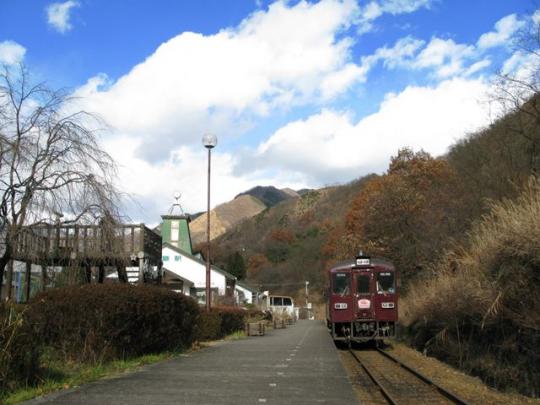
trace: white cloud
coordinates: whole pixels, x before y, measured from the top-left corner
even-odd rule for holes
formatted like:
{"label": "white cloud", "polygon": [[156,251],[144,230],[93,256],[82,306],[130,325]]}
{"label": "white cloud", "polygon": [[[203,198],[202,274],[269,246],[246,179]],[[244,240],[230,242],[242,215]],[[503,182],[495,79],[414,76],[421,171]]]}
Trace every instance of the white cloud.
{"label": "white cloud", "polygon": [[536,10],[531,17],[531,21],[532,20],[534,24],[540,24],[540,9],[538,10]]}
{"label": "white cloud", "polygon": [[408,36],[398,40],[392,48],[385,46],[377,49],[374,54],[362,58],[362,64],[366,69],[371,67],[376,63],[381,60],[383,61],[383,65],[391,69],[401,66],[405,66],[410,65],[417,52],[425,43],[423,40],[416,39],[410,36]]}
{"label": "white cloud", "polygon": [[47,14],[48,23],[56,30],[61,33],[65,33],[73,28],[70,22],[70,13],[73,8],[80,6],[78,2],[71,0],[61,3],[53,3],[47,6],[46,10]]}
{"label": "white cloud", "polygon": [[410,13],[415,11],[421,8],[429,8],[433,0],[382,0],[381,3],[381,9],[385,12],[396,15],[397,14]]}
{"label": "white cloud", "polygon": [[482,49],[490,48],[507,44],[509,40],[514,34],[517,31],[525,25],[525,21],[519,20],[515,14],[511,14],[499,20],[495,25],[495,30],[481,35],[477,43],[477,46]]}
{"label": "white cloud", "polygon": [[12,65],[21,62],[24,58],[26,51],[24,47],[17,43],[13,41],[8,40],[6,41],[0,42],[0,64]]}
{"label": "white cloud", "polygon": [[[150,163],[136,156],[136,151],[141,147],[141,141],[128,136],[122,136],[106,141],[103,147],[112,155],[119,167],[119,177],[122,181],[120,185],[124,191],[130,193],[140,206],[130,208],[132,220],[158,221],[161,214],[165,214],[173,201],[173,193],[179,190],[182,194],[181,203],[183,208],[186,212],[193,213],[203,210],[206,205],[206,197],[207,155],[203,147],[194,148],[186,146],[180,146],[174,149],[167,159],[160,162]],[[264,185],[279,184],[283,186],[298,189],[305,187],[305,183],[299,182],[290,178],[266,177],[255,172],[242,176],[236,176],[233,172],[237,159],[232,155],[215,149],[212,155],[211,200],[212,206],[233,199],[239,192],[247,190],[257,185]]]}
{"label": "white cloud", "polygon": [[302,173],[310,180],[320,183],[338,181],[355,178],[370,171],[382,171],[387,166],[389,157],[401,147],[407,146],[417,149],[423,149],[435,155],[444,154],[451,143],[490,123],[488,104],[482,103],[488,86],[482,81],[456,78],[441,83],[435,87],[407,87],[402,93],[389,95],[382,104],[378,112],[366,117],[355,123],[348,113],[325,110],[306,119],[289,123],[274,133],[270,139],[259,146],[255,159],[285,172]]}
{"label": "white cloud", "polygon": [[429,8],[433,0],[377,0],[379,1],[372,0],[360,9],[358,21],[358,30],[359,34],[365,33],[373,30],[373,22],[382,15],[387,13],[390,14],[395,15],[414,12],[421,8]]}
{"label": "white cloud", "polygon": [[455,43],[452,39],[448,39],[444,40],[440,38],[434,37],[418,55],[416,60],[412,65],[417,68],[436,68],[436,72],[439,77],[447,77],[461,73],[464,69],[464,64],[467,59],[475,57],[476,53],[475,47],[471,45],[459,44]]}
{"label": "white cloud", "polygon": [[312,103],[318,99],[331,97],[344,91],[355,82],[362,79],[363,70],[351,62],[352,39],[340,35],[354,21],[357,10],[356,2],[351,1],[326,0],[313,4],[302,1],[290,7],[286,2],[273,3],[267,11],[258,11],[247,18],[237,27],[224,30],[209,36],[187,32],[181,34],[164,43],[149,57],[115,82],[105,84],[103,75],[95,77],[77,91],[75,95],[84,95],[84,109],[101,114],[108,123],[119,131],[143,138],[141,149],[148,159],[164,159],[174,145],[198,142],[201,134],[209,129],[223,136],[237,135],[250,126],[250,120],[270,113],[276,109],[286,109],[299,104]]}

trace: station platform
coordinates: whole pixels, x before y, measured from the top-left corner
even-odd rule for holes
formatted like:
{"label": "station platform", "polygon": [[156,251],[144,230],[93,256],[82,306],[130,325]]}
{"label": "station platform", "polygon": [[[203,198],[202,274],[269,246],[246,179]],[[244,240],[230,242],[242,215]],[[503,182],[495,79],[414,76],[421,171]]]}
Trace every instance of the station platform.
{"label": "station platform", "polygon": [[285,329],[268,330],[265,336],[248,338],[234,341],[220,342],[202,350],[186,354],[174,359],[147,366],[138,371],[117,377],[102,380],[74,389],[53,394],[26,402],[28,404],[127,404],[131,405],[146,404],[323,404],[358,404],[357,400],[347,375],[341,364],[336,349],[322,321],[298,321]]}

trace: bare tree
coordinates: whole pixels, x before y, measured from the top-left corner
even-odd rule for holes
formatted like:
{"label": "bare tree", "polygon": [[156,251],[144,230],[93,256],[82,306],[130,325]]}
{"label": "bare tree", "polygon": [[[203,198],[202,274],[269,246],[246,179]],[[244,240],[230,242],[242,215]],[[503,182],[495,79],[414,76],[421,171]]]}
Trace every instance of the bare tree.
{"label": "bare tree", "polygon": [[0,282],[7,264],[13,258],[14,248],[23,227],[43,223],[96,223],[101,217],[118,218],[117,206],[120,197],[113,183],[116,172],[114,161],[99,145],[96,132],[104,125],[98,118],[86,112],[74,110],[74,100],[65,90],[53,91],[43,83],[32,84],[29,73],[23,65],[15,67],[4,66],[0,76],[0,216],[6,225],[2,231],[4,249],[0,248]]}
{"label": "bare tree", "polygon": [[506,116],[505,125],[507,130],[523,138],[527,144],[527,157],[530,173],[536,175],[540,172],[540,23],[532,20],[529,24],[519,32],[513,44],[514,54],[512,59],[517,63],[508,63],[496,77],[494,99],[502,108],[502,116]]}

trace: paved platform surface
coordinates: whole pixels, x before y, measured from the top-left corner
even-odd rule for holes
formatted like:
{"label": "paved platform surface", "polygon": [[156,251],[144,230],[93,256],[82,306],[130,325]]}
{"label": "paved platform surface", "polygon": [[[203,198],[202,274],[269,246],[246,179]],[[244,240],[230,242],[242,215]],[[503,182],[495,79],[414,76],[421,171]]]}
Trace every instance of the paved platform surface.
{"label": "paved platform surface", "polygon": [[268,330],[266,336],[219,343],[213,346],[167,361],[148,366],[139,371],[114,378],[102,380],[74,389],[26,402],[26,404],[158,404],[352,404],[358,403],[346,373],[338,358],[337,352],[323,323],[319,321],[300,321],[286,329]]}

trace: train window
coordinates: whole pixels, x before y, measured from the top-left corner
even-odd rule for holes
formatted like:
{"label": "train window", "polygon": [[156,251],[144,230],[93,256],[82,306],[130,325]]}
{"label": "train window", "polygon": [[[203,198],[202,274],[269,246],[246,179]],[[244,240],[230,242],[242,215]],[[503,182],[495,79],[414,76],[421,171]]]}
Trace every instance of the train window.
{"label": "train window", "polygon": [[357,277],[357,293],[361,294],[364,293],[369,293],[370,291],[370,275],[368,274],[358,274]]}
{"label": "train window", "polygon": [[333,276],[333,293],[336,294],[343,295],[341,296],[346,295],[350,293],[350,278],[348,273],[334,273]]}
{"label": "train window", "polygon": [[283,305],[286,306],[292,306],[292,303],[291,298],[284,297],[283,300]]}
{"label": "train window", "polygon": [[392,272],[380,272],[378,273],[377,274],[377,291],[380,293],[386,292],[389,293],[393,293],[395,292],[394,281],[394,273]]}

